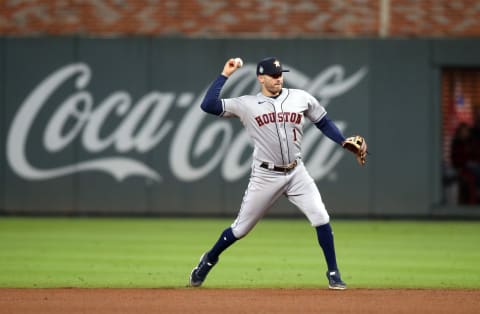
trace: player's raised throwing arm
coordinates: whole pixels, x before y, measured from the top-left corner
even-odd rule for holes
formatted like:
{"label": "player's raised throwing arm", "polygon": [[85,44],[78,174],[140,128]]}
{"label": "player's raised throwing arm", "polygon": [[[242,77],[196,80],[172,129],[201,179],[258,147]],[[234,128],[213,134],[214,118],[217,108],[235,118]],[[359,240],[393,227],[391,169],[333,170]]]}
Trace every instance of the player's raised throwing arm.
{"label": "player's raised throwing arm", "polygon": [[230,58],[226,63],[222,72],[210,86],[206,93],[201,105],[202,110],[208,113],[217,115],[221,115],[223,111],[221,98],[219,98],[221,90],[229,76],[231,76],[238,68],[242,66],[241,62],[236,61],[236,59]]}

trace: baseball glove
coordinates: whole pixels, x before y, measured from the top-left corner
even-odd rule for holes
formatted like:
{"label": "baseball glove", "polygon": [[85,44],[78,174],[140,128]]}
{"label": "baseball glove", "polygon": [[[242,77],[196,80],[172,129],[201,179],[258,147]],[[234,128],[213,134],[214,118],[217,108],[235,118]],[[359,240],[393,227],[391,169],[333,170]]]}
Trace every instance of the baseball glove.
{"label": "baseball glove", "polygon": [[362,166],[366,163],[367,147],[366,141],[365,140],[362,136],[358,135],[350,137],[349,137],[342,143],[342,147],[352,152],[355,156],[358,163]]}

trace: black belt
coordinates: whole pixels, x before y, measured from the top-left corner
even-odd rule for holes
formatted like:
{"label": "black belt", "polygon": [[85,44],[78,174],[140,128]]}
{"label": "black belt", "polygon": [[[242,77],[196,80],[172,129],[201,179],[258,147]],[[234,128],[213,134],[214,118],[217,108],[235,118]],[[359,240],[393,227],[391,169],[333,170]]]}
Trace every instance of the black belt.
{"label": "black belt", "polygon": [[269,166],[272,164],[266,162],[262,162],[260,165],[260,167],[271,170],[281,172],[286,173],[292,170],[298,165],[298,161],[296,160],[291,163],[287,165],[283,166],[279,166],[273,165],[273,167]]}

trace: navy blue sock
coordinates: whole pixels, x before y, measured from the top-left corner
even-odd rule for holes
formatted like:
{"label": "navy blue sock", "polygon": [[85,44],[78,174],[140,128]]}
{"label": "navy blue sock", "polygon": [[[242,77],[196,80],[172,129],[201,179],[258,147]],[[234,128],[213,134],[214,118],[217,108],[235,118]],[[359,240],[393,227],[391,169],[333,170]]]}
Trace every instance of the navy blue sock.
{"label": "navy blue sock", "polygon": [[223,231],[221,235],[215,244],[212,248],[208,253],[208,257],[210,261],[215,262],[213,263],[217,262],[219,255],[226,249],[234,243],[237,239],[233,234],[231,227],[229,227]]}
{"label": "navy blue sock", "polygon": [[333,232],[331,227],[329,223],[316,227],[318,241],[323,251],[329,271],[338,270],[336,260],[335,250],[334,245]]}

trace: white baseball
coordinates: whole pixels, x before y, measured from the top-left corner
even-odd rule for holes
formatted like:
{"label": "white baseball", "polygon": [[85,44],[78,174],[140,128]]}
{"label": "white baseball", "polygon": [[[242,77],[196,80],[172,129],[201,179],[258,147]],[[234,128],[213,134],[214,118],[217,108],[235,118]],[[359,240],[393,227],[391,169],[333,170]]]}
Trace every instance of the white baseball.
{"label": "white baseball", "polygon": [[240,58],[238,57],[234,59],[235,63],[239,69],[240,68],[243,66],[243,60]]}

